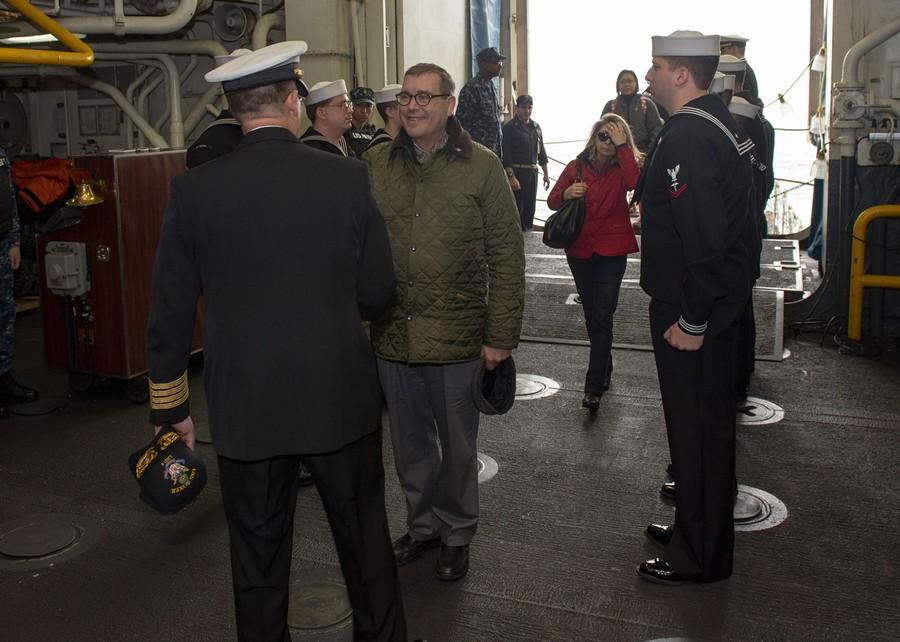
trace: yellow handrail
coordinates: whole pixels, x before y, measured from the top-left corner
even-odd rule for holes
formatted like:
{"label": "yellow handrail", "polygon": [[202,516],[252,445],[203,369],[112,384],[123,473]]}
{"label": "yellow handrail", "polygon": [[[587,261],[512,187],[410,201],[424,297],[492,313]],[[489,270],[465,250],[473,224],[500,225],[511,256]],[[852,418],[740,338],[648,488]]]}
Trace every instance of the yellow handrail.
{"label": "yellow handrail", "polygon": [[859,215],[854,224],[851,257],[851,264],[848,321],[848,338],[858,342],[861,338],[861,328],[863,287],[873,287],[895,289],[900,289],[900,276],[869,274],[864,274],[866,232],[870,222],[879,218],[900,218],[900,205],[880,205],[868,208]]}
{"label": "yellow handrail", "polygon": [[72,51],[64,51],[18,48],[0,47],[0,63],[67,66],[74,67],[83,67],[90,66],[94,61],[94,53],[91,48],[54,20],[32,5],[26,0],[3,0],[3,2],[21,13],[23,17],[35,26],[56,37],[65,46]]}

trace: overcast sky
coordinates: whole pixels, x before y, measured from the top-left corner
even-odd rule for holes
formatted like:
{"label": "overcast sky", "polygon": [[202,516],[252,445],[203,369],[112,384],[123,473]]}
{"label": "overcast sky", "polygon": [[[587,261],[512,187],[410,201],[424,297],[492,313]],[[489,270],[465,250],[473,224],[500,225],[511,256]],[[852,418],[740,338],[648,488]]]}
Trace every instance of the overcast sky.
{"label": "overcast sky", "polygon": [[[740,11],[737,3],[706,0],[689,0],[626,2],[593,2],[582,0],[531,0],[529,4],[529,87],[535,100],[534,117],[543,127],[547,141],[585,137],[607,101],[615,96],[615,79],[621,69],[627,68],[636,71],[641,89],[646,87],[644,76],[651,63],[651,35],[665,35],[677,29],[693,29],[704,33],[737,34],[750,38],[745,56],[757,75],[762,101],[769,103],[793,81],[809,61],[809,3],[802,0],[755,0]],[[786,95],[794,110],[794,117],[784,120],[775,105],[765,111],[776,126],[806,127],[808,85],[805,77]],[[735,20],[741,14],[743,22]]]}

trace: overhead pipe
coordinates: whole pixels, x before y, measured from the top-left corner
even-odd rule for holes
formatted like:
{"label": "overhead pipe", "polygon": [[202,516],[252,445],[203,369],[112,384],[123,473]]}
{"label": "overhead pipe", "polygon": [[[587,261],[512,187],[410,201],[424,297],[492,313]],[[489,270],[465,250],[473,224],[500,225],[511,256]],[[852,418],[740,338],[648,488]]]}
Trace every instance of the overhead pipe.
{"label": "overhead pipe", "polygon": [[[58,19],[58,24],[70,31],[92,35],[167,35],[176,32],[187,25],[193,18],[197,10],[198,0],[182,0],[177,8],[170,14],[163,16],[135,16],[125,15],[122,0],[115,0],[114,10],[116,15],[110,16],[83,16],[62,18]],[[24,0],[4,0],[8,4],[15,7],[24,15],[29,15],[20,6],[31,4]],[[20,20],[6,25],[22,30],[25,26]]]}
{"label": "overhead pipe", "polygon": [[222,95],[221,83],[213,83],[207,90],[201,98],[197,102],[185,118],[184,121],[184,130],[185,136],[189,136],[207,114],[208,110],[208,106],[216,102]]}
{"label": "overhead pipe", "polygon": [[361,50],[361,43],[359,27],[358,10],[362,3],[355,0],[349,0],[350,4],[351,26],[353,46],[353,56],[356,82],[354,86],[366,86],[366,83],[363,70],[363,58]]}
{"label": "overhead pipe", "polygon": [[151,126],[126,99],[124,95],[115,87],[96,78],[83,75],[73,70],[60,68],[36,67],[0,67],[0,77],[11,77],[34,76],[42,78],[56,78],[82,85],[105,94],[109,96],[148,138],[153,146],[165,148],[169,147],[168,142],[157,132]]}
{"label": "overhead pipe", "polygon": [[178,69],[170,55],[164,54],[157,54],[150,56],[145,54],[119,53],[110,54],[98,52],[96,58],[105,60],[116,59],[132,61],[150,57],[158,61],[164,67],[169,107],[171,114],[171,120],[169,128],[169,140],[172,147],[184,147],[184,134],[181,104],[181,94]]}
{"label": "overhead pipe", "polygon": [[251,46],[254,51],[266,46],[269,32],[273,29],[285,29],[285,24],[284,15],[279,13],[271,13],[263,15],[259,18],[253,30],[251,38]]}
{"label": "overhead pipe", "polygon": [[[138,88],[149,79],[156,69],[155,67],[149,66],[130,83],[125,93],[125,98],[130,104],[134,104],[134,95]],[[134,147],[134,133],[131,119],[126,116],[126,148],[130,149]]]}
{"label": "overhead pipe", "polygon": [[211,40],[157,40],[147,41],[116,43],[100,43],[92,44],[94,51],[106,53],[134,53],[157,54],[187,55],[194,54],[212,57],[229,54],[221,44]]}
{"label": "overhead pipe", "polygon": [[842,75],[840,83],[845,85],[860,86],[864,85],[858,78],[859,64],[862,58],[873,49],[888,39],[900,32],[900,16],[866,36],[850,47],[845,55],[842,66]]}
{"label": "overhead pipe", "polygon": [[88,67],[94,62],[94,54],[90,47],[77,38],[62,24],[62,20],[56,21],[34,7],[26,0],[3,0],[11,7],[17,10],[32,24],[36,27],[55,37],[62,44],[70,49],[70,51],[4,47],[0,48],[0,63],[67,66],[74,67]]}

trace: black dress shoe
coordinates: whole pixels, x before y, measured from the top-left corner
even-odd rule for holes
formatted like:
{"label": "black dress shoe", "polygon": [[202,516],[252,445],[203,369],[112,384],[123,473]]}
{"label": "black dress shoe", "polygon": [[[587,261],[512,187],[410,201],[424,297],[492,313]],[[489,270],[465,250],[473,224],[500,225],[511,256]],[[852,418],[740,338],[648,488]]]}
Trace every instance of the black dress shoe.
{"label": "black dress shoe", "polygon": [[460,579],[467,574],[469,567],[469,545],[453,546],[442,544],[436,567],[436,578],[443,581],[452,581]]}
{"label": "black dress shoe", "polygon": [[37,400],[38,396],[38,391],[20,384],[12,377],[11,372],[8,371],[0,375],[0,396],[4,397],[10,400],[29,402]]}
{"label": "black dress shoe", "polygon": [[661,487],[659,492],[661,497],[672,501],[676,501],[676,484],[673,480],[668,482],[664,482]]}
{"label": "black dress shoe", "polygon": [[673,479],[674,479],[673,467],[671,463],[668,463],[666,467],[666,472],[669,477]]}
{"label": "black dress shoe", "polygon": [[671,540],[674,529],[674,526],[665,526],[654,523],[650,523],[645,530],[645,535],[650,542],[651,543],[663,549],[667,547]]}
{"label": "black dress shoe", "polygon": [[401,566],[407,564],[417,558],[429,549],[436,547],[440,544],[440,538],[436,537],[425,540],[417,540],[408,533],[398,539],[393,544],[393,552],[396,566]]}
{"label": "black dress shoe", "polygon": [[312,474],[305,465],[301,462],[299,467],[297,481],[299,487],[304,487],[309,486],[314,484],[314,480]]}
{"label": "black dress shoe", "polygon": [[582,402],[582,406],[592,411],[599,409],[601,396],[593,393],[587,392],[584,395]]}
{"label": "black dress shoe", "polygon": [[0,419],[4,419],[9,417],[10,412],[8,406],[4,404],[0,404]]}
{"label": "black dress shoe", "polygon": [[692,581],[688,578],[681,576],[672,569],[666,561],[660,558],[655,558],[641,563],[635,570],[641,579],[659,584],[670,585],[678,585],[688,583]]}

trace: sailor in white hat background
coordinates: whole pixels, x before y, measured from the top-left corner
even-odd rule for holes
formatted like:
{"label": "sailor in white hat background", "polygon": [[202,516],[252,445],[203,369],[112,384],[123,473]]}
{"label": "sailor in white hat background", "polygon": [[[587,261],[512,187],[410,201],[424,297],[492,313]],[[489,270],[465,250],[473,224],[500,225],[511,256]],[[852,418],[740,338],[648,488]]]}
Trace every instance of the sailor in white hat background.
{"label": "sailor in white hat background", "polygon": [[399,111],[399,104],[396,96],[403,89],[401,84],[389,84],[374,93],[376,109],[382,119],[384,126],[376,131],[369,145],[368,149],[384,143],[390,143],[399,133],[402,128]]}
{"label": "sailor in white hat background", "polygon": [[[234,150],[239,142],[243,137],[242,127],[227,108],[218,113],[214,121],[207,126],[194,143],[189,146],[186,152],[186,166],[191,169]],[[219,67],[239,56],[252,52],[248,49],[237,49],[228,55],[215,57],[215,66]]]}
{"label": "sailor in white hat background", "polygon": [[317,149],[342,156],[352,156],[352,153],[344,137],[344,133],[352,127],[353,104],[348,96],[346,82],[342,79],[331,81],[320,81],[312,86],[306,99],[306,112],[311,124],[300,137],[303,142]]}
{"label": "sailor in white hat background", "polygon": [[[746,45],[749,39],[743,36],[733,34],[729,35],[720,36],[720,54],[726,55],[730,55],[746,62],[745,53]],[[746,67],[745,76],[743,80],[743,90],[748,92],[753,97],[749,102],[756,103],[760,101],[758,84],[755,73],[751,66],[747,62]]]}
{"label": "sailor in white hat background", "polygon": [[193,448],[193,428],[186,371],[199,296],[204,300],[204,375],[209,426],[218,461],[218,477],[229,534],[237,636],[238,640],[290,640],[287,621],[299,463],[310,469],[329,520],[353,611],[354,639],[400,641],[408,639],[385,511],[380,421],[382,404],[374,357],[361,320],[380,315],[393,296],[396,285],[386,227],[369,190],[366,166],[306,146],[298,140],[300,108],[299,56],[307,50],[305,42],[281,42],[240,57],[206,74],[208,82],[222,82],[230,107],[246,133],[234,151],[174,178],[157,251],[146,345],[151,393],[150,422],[157,427],[168,423]]}
{"label": "sailor in white hat background", "polygon": [[654,97],[671,114],[650,151],[634,196],[642,208],[641,286],[651,298],[649,317],[676,490],[676,511],[673,525],[649,524],[645,536],[664,550],[662,557],[642,562],[637,569],[640,578],[664,584],[719,581],[732,575],[734,538],[733,507],[735,492],[735,327],[750,297],[759,241],[751,206],[752,176],[749,153],[753,143],[739,131],[721,99],[707,93],[719,62],[719,37],[690,31],[652,37],[652,65],[645,76]]}

